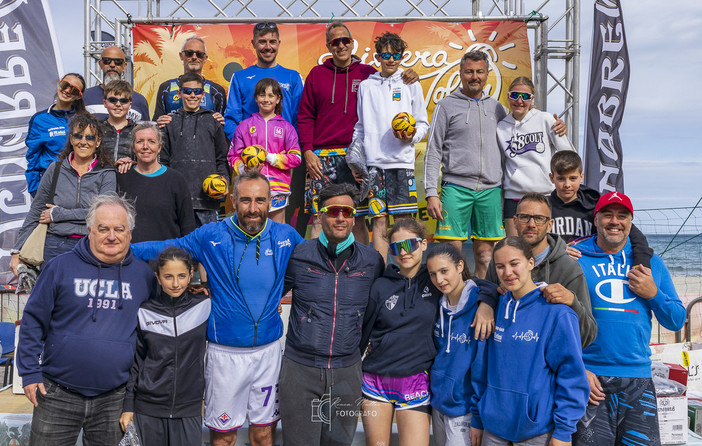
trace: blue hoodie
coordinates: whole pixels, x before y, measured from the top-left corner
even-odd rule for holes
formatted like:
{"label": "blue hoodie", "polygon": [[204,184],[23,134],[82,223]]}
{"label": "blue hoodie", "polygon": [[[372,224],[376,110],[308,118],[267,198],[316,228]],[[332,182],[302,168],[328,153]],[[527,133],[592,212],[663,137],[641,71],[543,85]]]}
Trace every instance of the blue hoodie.
{"label": "blue hoodie", "polygon": [[597,336],[594,342],[583,350],[583,357],[587,370],[601,376],[610,376],[640,378],[651,378],[651,367],[649,342],[651,338],[651,316],[653,312],[660,324],[668,330],[675,331],[682,329],[686,318],[686,311],[677,294],[668,270],[660,257],[655,254],[651,259],[651,272],[658,291],[653,299],[646,299],[638,296],[629,289],[627,275],[632,265],[632,252],[630,239],[619,253],[610,254],[605,252],[596,244],[597,236],[593,236],[575,245],[583,254],[579,261],[587,280],[594,317],[598,328]]}
{"label": "blue hoodie", "polygon": [[212,310],[208,325],[207,337],[210,342],[235,347],[249,347],[268,344],[279,339],[283,332],[283,325],[278,309],[283,292],[284,277],[289,259],[296,245],[304,241],[291,226],[267,220],[263,230],[254,236],[248,235],[237,226],[236,215],[222,221],[202,226],[184,237],[164,241],[144,242],[132,245],[135,256],[147,260],[155,259],[162,250],[171,246],[182,248],[191,254],[195,260],[205,266],[212,295]]}
{"label": "blue hoodie", "polygon": [[585,412],[590,392],[590,388],[582,360],[578,318],[575,312],[566,305],[548,303],[537,288],[518,300],[513,299],[511,292],[501,297],[495,314],[496,322],[495,333],[487,343],[487,366],[481,371],[475,399],[477,403],[479,416],[473,417],[472,426],[479,429],[483,428],[502,438],[513,442],[522,441],[553,431],[552,436],[559,440],[569,442],[578,422]]}
{"label": "blue hoodie", "polygon": [[51,163],[58,160],[58,155],[65,149],[69,130],[69,123],[76,111],[72,109],[70,111],[58,110],[53,105],[46,110],[41,111],[32,116],[29,122],[27,135],[25,141],[27,148],[26,156],[27,164],[25,175],[28,185],[28,192],[34,195],[38,188],[41,178]]}
{"label": "blue hoodie", "polygon": [[46,377],[87,397],[91,397],[117,388],[127,382],[134,357],[136,341],[137,314],[140,306],[155,289],[155,276],[147,264],[134,258],[130,250],[122,262],[114,264],[104,264],[90,250],[88,237],[84,237],[71,251],[53,258],[43,268],[24,310],[17,352],[17,365],[23,386],[41,382]]}
{"label": "blue hoodie", "polygon": [[476,370],[482,370],[484,357],[485,341],[479,342],[474,339],[474,330],[470,327],[479,304],[478,297],[480,289],[473,280],[468,280],[465,285],[455,312],[448,310],[448,298],[443,294],[439,311],[439,316],[434,328],[434,341],[437,351],[431,371],[430,387],[432,407],[447,416],[452,417],[462,416],[470,413],[477,414],[476,408],[472,401],[475,389],[471,382],[477,381],[477,377],[473,376]]}

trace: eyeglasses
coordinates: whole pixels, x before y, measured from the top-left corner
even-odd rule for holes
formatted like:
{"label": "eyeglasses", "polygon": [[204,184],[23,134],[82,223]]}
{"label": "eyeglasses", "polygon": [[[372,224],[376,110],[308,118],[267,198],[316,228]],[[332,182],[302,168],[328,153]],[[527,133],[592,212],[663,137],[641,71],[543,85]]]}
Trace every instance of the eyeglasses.
{"label": "eyeglasses", "polygon": [[76,86],[72,84],[68,81],[64,79],[65,80],[61,80],[58,84],[58,87],[59,91],[64,91],[68,89],[69,89],[68,94],[69,94],[73,96],[79,96],[83,95],[81,89]]}
{"label": "eyeglasses", "polygon": [[385,52],[379,54],[381,58],[381,59],[386,60],[393,59],[396,61],[398,61],[402,59],[402,54],[400,53],[393,53]]}
{"label": "eyeglasses", "polygon": [[350,37],[339,37],[331,40],[327,42],[328,44],[329,45],[333,47],[337,47],[341,45],[347,45],[351,44],[352,40]]}
{"label": "eyeglasses", "polygon": [[181,90],[182,94],[187,95],[193,94],[198,95],[199,95],[203,94],[204,90],[203,88],[198,88],[183,87]]}
{"label": "eyeglasses", "polygon": [[121,103],[119,104],[125,105],[131,102],[131,99],[127,98],[119,98],[111,96],[106,99],[109,103],[114,104]]}
{"label": "eyeglasses", "polygon": [[277,24],[273,22],[260,22],[262,23],[258,23],[255,25],[255,29],[259,31],[266,29],[277,29]]}
{"label": "eyeglasses", "polygon": [[520,214],[515,214],[516,217],[519,223],[526,224],[533,218],[535,225],[541,226],[547,223],[551,218],[547,216],[540,215]]}
{"label": "eyeglasses", "polygon": [[71,137],[76,140],[82,140],[84,137],[86,141],[94,141],[97,139],[96,135],[91,135],[80,133],[71,133]]}
{"label": "eyeglasses", "polygon": [[356,214],[356,210],[354,207],[345,205],[330,205],[320,209],[320,212],[328,216],[336,218],[340,213],[346,218],[351,218]]}
{"label": "eyeglasses", "polygon": [[104,66],[105,65],[109,65],[113,63],[117,66],[121,66],[125,63],[125,59],[121,58],[116,58],[102,57],[101,60]]}
{"label": "eyeglasses", "polygon": [[534,95],[534,94],[523,92],[512,91],[508,93],[509,100],[510,99],[516,101],[520,99],[522,99],[522,101],[529,101],[533,99]]}
{"label": "eyeglasses", "polygon": [[183,54],[188,58],[193,57],[191,56],[196,55],[198,59],[203,59],[205,58],[207,54],[206,53],[202,51],[190,50],[183,50]]}
{"label": "eyeglasses", "polygon": [[413,252],[419,248],[423,239],[418,237],[416,238],[407,239],[395,242],[389,244],[390,251],[393,256],[400,256],[403,249],[407,254]]}

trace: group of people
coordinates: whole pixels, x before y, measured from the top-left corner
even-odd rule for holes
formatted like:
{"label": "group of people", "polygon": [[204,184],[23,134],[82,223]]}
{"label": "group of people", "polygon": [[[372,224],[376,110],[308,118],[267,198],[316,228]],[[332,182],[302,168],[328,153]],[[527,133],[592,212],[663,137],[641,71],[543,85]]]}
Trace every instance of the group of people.
{"label": "group of people", "polygon": [[[389,444],[395,418],[401,445],[427,445],[431,425],[437,445],[555,445],[659,444],[648,348],[652,313],[665,328],[679,331],[686,317],[667,270],[632,223],[634,207],[624,193],[599,194],[582,186],[582,162],[564,135],[563,122],[532,107],[535,89],[529,78],[517,78],[508,89],[510,112],[484,92],[490,66],[484,52],[469,52],[460,61],[461,88],[436,104],[430,125],[417,74],[399,67],[408,46],[397,34],[384,33],[374,40],[379,71],[354,57],[352,33],[340,22],[331,22],[324,37],[332,57],[312,69],[303,85],[300,75],[275,63],[280,41],[276,23],[257,23],[252,35],[258,63],[234,74],[227,95],[223,87],[201,77],[207,49],[200,37],[187,38],[180,54],[185,74],[160,85],[154,122],[146,122],[139,94],[121,78],[127,60],[117,47],[106,48],[101,57],[104,84],[87,90],[81,75],[71,73],[59,81],[56,104],[30,122],[27,177],[34,199],[12,256],[13,271],[22,263],[18,252],[37,224],[48,224],[44,263],[23,315],[16,363],[28,398],[34,405],[31,444],[71,443],[82,429],[85,443],[115,445],[132,423],[146,445],[191,445],[200,443],[203,415],[214,446],[235,444],[238,429],[248,421],[250,444],[273,445],[279,419],[285,445],[351,444],[360,415],[368,444]],[[428,214],[438,222],[432,245],[423,224],[412,217],[417,211],[413,145],[428,136],[424,175]],[[203,192],[202,179],[213,172],[228,178],[231,170],[233,215],[218,219],[219,202]],[[314,216],[310,241],[285,222],[285,211],[304,190],[305,210]],[[244,147],[263,145],[266,159],[253,168],[242,158]],[[416,122],[412,131],[394,130],[390,121],[399,112],[411,112]],[[284,348],[280,301],[290,291],[293,297]],[[461,245],[471,237],[476,267],[471,275]],[[93,109],[88,99],[99,87],[102,103]],[[369,246],[365,216],[372,218],[373,248]],[[96,112],[107,111],[102,121],[84,111]],[[155,275],[144,261],[155,261]],[[202,283],[193,287],[199,269]]]}

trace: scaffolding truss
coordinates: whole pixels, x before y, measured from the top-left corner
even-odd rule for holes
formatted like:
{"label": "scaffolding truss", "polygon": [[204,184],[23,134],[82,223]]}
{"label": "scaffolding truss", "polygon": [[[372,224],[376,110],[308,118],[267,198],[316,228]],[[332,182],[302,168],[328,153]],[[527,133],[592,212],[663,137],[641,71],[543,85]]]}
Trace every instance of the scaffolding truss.
{"label": "scaffolding truss", "polygon": [[131,26],[138,23],[169,25],[189,23],[253,23],[263,21],[275,21],[279,23],[327,23],[334,17],[344,21],[379,21],[395,23],[417,20],[464,22],[495,20],[524,20],[528,25],[533,52],[534,81],[537,91],[537,106],[543,110],[558,108],[557,103],[561,103],[563,107],[559,114],[568,126],[568,135],[577,148],[579,131],[580,0],[334,0],[85,0],[84,41],[84,71],[90,85],[101,83],[101,73],[97,62],[103,47],[115,44],[121,46],[127,54],[131,54]]}

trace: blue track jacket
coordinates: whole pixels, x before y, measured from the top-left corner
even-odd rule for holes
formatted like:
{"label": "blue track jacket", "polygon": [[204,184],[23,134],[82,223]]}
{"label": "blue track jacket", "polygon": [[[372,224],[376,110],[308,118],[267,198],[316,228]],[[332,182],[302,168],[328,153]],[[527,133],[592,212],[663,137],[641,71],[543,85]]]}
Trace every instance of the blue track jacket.
{"label": "blue track jacket", "polygon": [[[282,337],[283,325],[278,309],[283,292],[284,280],[287,264],[295,246],[304,241],[291,226],[267,220],[263,230],[253,237],[238,228],[235,215],[222,221],[202,226],[184,237],[156,242],[144,242],[131,245],[135,255],[145,260],[155,259],[164,248],[173,246],[181,248],[190,253],[194,259],[205,267],[212,296],[212,310],[208,324],[207,338],[211,342],[232,347],[249,347],[268,344]],[[261,275],[274,275],[274,284],[265,302],[250,302],[241,292],[238,280],[254,280]],[[260,256],[273,255],[274,270],[265,270],[257,264],[239,264],[241,257],[233,254],[241,252],[248,243],[248,249],[258,250]],[[239,279],[235,278],[238,269]]]}

